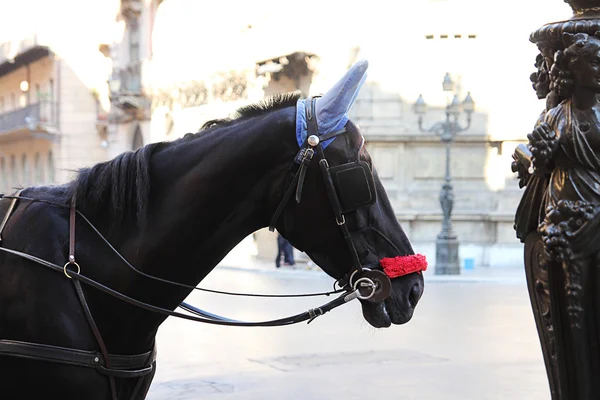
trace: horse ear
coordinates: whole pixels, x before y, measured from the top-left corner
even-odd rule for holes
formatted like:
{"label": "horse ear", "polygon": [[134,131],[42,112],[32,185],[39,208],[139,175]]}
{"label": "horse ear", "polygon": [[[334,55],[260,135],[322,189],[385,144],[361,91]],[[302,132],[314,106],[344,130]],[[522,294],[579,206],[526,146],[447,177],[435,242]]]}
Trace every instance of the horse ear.
{"label": "horse ear", "polygon": [[316,106],[317,119],[320,133],[327,133],[340,128],[348,119],[347,114],[354,102],[367,76],[366,72],[368,67],[368,62],[364,59],[354,64],[336,84],[321,97],[317,99]]}

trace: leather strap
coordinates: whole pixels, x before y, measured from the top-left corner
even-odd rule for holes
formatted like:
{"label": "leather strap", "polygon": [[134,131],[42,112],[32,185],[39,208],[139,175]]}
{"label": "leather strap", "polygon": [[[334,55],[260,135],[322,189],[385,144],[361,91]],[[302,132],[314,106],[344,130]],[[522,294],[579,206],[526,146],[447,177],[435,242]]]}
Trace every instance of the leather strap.
{"label": "leather strap", "polygon": [[149,374],[153,370],[153,366],[151,364],[150,366],[143,368],[135,370],[120,370],[116,369],[106,368],[102,366],[98,366],[96,369],[100,372],[108,377],[112,385],[114,386],[114,378],[136,378],[145,376]]}
{"label": "leather strap", "polygon": [[118,373],[122,377],[128,377],[127,372],[132,371],[132,377],[140,376],[140,371],[144,371],[145,375],[152,371],[146,371],[156,358],[156,348],[149,352],[136,355],[109,355],[113,363],[112,369],[104,368],[105,362],[104,356],[101,353],[57,346],[19,341],[11,340],[0,340],[0,355],[5,356],[9,356],[72,365],[81,367],[94,368],[101,372],[106,371],[106,373]]}
{"label": "leather strap", "polygon": [[346,133],[346,128],[342,128],[342,129],[320,136],[320,142],[324,142],[335,137],[336,137],[341,134]]}
{"label": "leather strap", "polygon": [[[109,355],[105,344],[98,329],[96,324],[90,311],[79,281],[75,279],[72,279],[78,297],[87,320],[90,327],[104,357],[105,361],[106,369],[109,370],[111,369],[111,363]],[[116,389],[116,385],[114,380],[114,376],[108,374],[108,378],[111,390],[112,398],[115,400],[117,400]]]}
{"label": "leather strap", "polygon": [[[77,280],[73,280],[73,284],[75,288],[77,296],[80,302],[89,325],[104,357],[107,371],[111,369],[111,361],[105,344],[94,320],[84,295],[80,282]],[[71,200],[69,231],[69,263],[74,264],[76,263],[75,254],[75,238],[76,216],[76,197],[74,194]],[[107,374],[113,400],[117,400],[116,387],[114,376]],[[105,368],[101,366],[98,368]]]}
{"label": "leather strap", "polygon": [[318,128],[318,124],[316,116],[316,99],[310,97],[306,99],[305,107],[306,111],[307,133],[307,138],[312,135],[319,136]]}
{"label": "leather strap", "polygon": [[[324,305],[307,311],[303,317],[303,320],[308,320],[308,324],[311,322],[317,317],[325,314],[338,306],[356,298],[357,292],[352,292],[346,295],[341,296]],[[182,303],[184,309],[193,314],[212,319],[216,321],[226,321],[236,323],[244,323],[244,322],[231,319],[208,313],[193,306],[185,303]],[[289,321],[295,323],[294,317],[287,317],[278,321]]]}
{"label": "leather strap", "polygon": [[321,156],[322,150],[320,143],[317,148],[317,152],[319,155],[319,165],[321,168],[322,175],[325,182],[326,190],[328,196],[338,225],[345,225],[342,210],[333,182],[329,169],[329,165],[326,159]]}
{"label": "leather strap", "polygon": [[[309,293],[299,294],[267,294],[245,293],[233,292],[202,288],[170,280],[157,277],[143,272],[138,269],[129,262],[79,210],[76,210],[77,216],[85,222],[117,257],[129,268],[136,273],[149,279],[159,282],[193,290],[196,290],[211,293],[227,295],[255,297],[278,298],[306,297],[323,296],[327,296],[345,291],[341,289],[328,292]],[[11,199],[16,199],[47,204],[56,207],[65,209],[71,206],[47,200],[22,196],[17,197],[13,196],[4,196],[4,198]],[[293,176],[298,169],[293,167],[298,165],[295,162],[290,166],[289,173]],[[298,163],[301,162],[300,151],[298,157],[300,157]]]}
{"label": "leather strap", "polygon": [[75,237],[76,215],[76,198],[77,197],[73,196],[71,202],[70,212],[69,245],[69,263],[75,263]]}
{"label": "leather strap", "polygon": [[[259,322],[253,322],[217,320],[205,317],[197,317],[181,313],[139,301],[117,291],[107,287],[92,279],[73,271],[74,272],[70,272],[72,280],[78,280],[94,288],[110,295],[120,300],[140,308],[166,316],[171,316],[183,319],[218,325],[255,327],[256,326],[281,326],[294,324],[306,321],[311,319],[311,310],[289,317],[274,320]],[[63,272],[63,268],[55,264],[31,255],[15,250],[0,247],[0,251],[12,254],[34,262],[38,264],[58,272]],[[322,309],[331,310],[356,298],[357,291],[345,291],[336,299],[320,307]]]}
{"label": "leather strap", "polygon": [[306,148],[304,154],[304,156],[301,162],[300,168],[298,172],[299,176],[297,184],[296,193],[296,201],[298,204],[301,202],[301,198],[303,187],[303,185],[308,167],[314,155],[314,149]]}
{"label": "leather strap", "polygon": [[298,181],[300,175],[298,171],[294,177],[291,183],[283,197],[270,222],[269,227],[269,231],[273,232],[275,228],[275,225],[277,222],[289,200],[296,189],[296,184]]}
{"label": "leather strap", "polygon": [[[320,137],[319,144],[315,147],[318,160],[332,209],[337,223],[341,230],[344,239],[350,252],[353,263],[352,269],[346,275],[343,279],[347,285],[353,284],[345,277],[350,277],[354,272],[357,279],[361,276],[363,268],[349,231],[345,223],[345,219],[335,187],[330,172],[330,168],[323,151],[322,143],[331,137]],[[314,99],[309,98],[306,103],[307,115],[307,127],[308,135],[318,135],[318,122],[316,118],[316,103]],[[336,131],[332,137],[336,136],[343,132]],[[352,288],[348,288],[350,291]]]}

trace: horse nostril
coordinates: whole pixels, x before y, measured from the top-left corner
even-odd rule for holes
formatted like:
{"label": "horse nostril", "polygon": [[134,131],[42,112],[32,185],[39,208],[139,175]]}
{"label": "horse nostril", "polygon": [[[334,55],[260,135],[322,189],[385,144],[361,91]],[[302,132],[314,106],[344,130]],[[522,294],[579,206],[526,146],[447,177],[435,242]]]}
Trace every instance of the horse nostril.
{"label": "horse nostril", "polygon": [[415,307],[419,300],[421,295],[421,290],[419,284],[414,284],[410,291],[408,298],[411,305],[411,306]]}

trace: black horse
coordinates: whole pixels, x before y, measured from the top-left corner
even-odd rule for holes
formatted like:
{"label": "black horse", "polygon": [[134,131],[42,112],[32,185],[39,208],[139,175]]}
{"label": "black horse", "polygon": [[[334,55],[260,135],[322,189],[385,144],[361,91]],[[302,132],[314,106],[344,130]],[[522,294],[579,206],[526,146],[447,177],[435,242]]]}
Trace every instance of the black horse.
{"label": "black horse", "polygon": [[[173,311],[192,290],[145,277],[130,268],[80,216],[75,219],[75,237],[70,232],[70,205],[75,197],[77,211],[84,215],[129,263],[146,274],[191,285],[201,282],[237,243],[254,231],[269,225],[290,184],[290,165],[300,150],[294,136],[299,95],[288,94],[239,110],[236,118],[212,122],[202,131],[168,143],[154,143],[79,172],[78,177],[65,185],[26,188],[10,213],[11,197],[0,200],[0,223],[5,215],[11,214],[1,233],[0,247],[24,253],[62,267],[74,252],[81,275],[134,299]],[[155,345],[155,334],[166,317],[123,301],[91,286],[82,285],[82,291],[97,329],[91,327],[86,307],[68,277],[29,259],[0,251],[0,339],[97,352],[99,334],[109,354],[128,355],[146,354],[148,364],[156,365],[151,352]],[[382,258],[415,254],[374,171],[376,203],[345,212],[337,224],[328,193],[328,186],[317,163],[311,163],[302,174],[301,202],[287,201],[274,221],[276,229],[297,248],[306,252],[331,278],[342,279],[356,262],[338,223],[344,221],[361,264],[377,266]],[[110,380],[96,368],[84,368],[74,363],[55,363],[26,356],[3,355],[0,347],[0,390],[3,398],[120,399],[145,399],[155,371],[135,378],[114,374]],[[364,318],[376,328],[409,322],[423,290],[422,273],[411,273],[391,279],[391,295],[381,302],[361,301]],[[343,121],[344,133],[337,135],[322,154],[332,167],[357,160],[372,164],[358,127],[350,121]],[[75,275],[78,269],[65,267],[65,274]]]}

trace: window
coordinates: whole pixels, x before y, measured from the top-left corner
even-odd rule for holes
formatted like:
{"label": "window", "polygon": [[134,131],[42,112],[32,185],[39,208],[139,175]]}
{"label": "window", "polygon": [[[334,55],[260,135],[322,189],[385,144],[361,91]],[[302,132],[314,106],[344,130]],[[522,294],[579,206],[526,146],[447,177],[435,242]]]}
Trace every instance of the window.
{"label": "window", "polygon": [[54,98],[54,83],[53,79],[50,79],[49,81],[48,94],[48,100],[51,102],[53,102]]}
{"label": "window", "polygon": [[28,186],[30,181],[30,173],[29,164],[27,158],[26,154],[22,155],[22,183],[24,186]]}
{"label": "window", "polygon": [[48,178],[48,183],[54,183],[55,178],[54,175],[54,165],[53,154],[51,150],[48,154],[48,158],[47,160],[48,166],[48,170],[47,174]]}
{"label": "window", "polygon": [[40,153],[36,153],[35,155],[35,159],[34,163],[35,167],[35,184],[40,185],[44,183],[44,173],[41,161]]}
{"label": "window", "polygon": [[135,131],[132,146],[132,150],[136,150],[144,145],[143,143],[143,139],[140,127],[138,125]]}
{"label": "window", "polygon": [[139,32],[139,26],[137,20],[131,20],[129,23],[129,56],[130,62],[135,62],[139,61],[140,57],[139,50],[140,49],[139,44],[140,37]]}
{"label": "window", "polygon": [[11,110],[15,110],[17,108],[16,97],[14,93],[11,93],[11,105],[10,103]]}
{"label": "window", "polygon": [[13,186],[17,186],[18,179],[17,170],[16,159],[14,155],[11,155],[11,164],[10,166],[11,170],[11,174],[12,182],[11,182]]}
{"label": "window", "polygon": [[5,162],[5,158],[3,157],[4,156],[0,157],[0,191],[8,190],[9,186],[7,180],[8,179],[7,174]]}
{"label": "window", "polygon": [[5,103],[3,95],[1,98],[0,96],[0,114],[4,113],[5,111]]}
{"label": "window", "polygon": [[42,100],[43,99],[43,95],[41,92],[40,85],[41,84],[37,83],[35,85],[35,91],[36,99],[38,102]]}
{"label": "window", "polygon": [[[456,33],[451,35],[447,34],[439,34],[439,39],[448,39],[452,37],[455,39],[462,39],[465,37],[464,35],[459,33]],[[433,40],[436,36],[433,34],[425,34],[425,39],[429,40]],[[467,36],[469,40],[470,39],[476,39],[478,35],[474,34],[470,34]]]}

